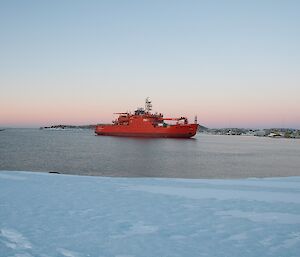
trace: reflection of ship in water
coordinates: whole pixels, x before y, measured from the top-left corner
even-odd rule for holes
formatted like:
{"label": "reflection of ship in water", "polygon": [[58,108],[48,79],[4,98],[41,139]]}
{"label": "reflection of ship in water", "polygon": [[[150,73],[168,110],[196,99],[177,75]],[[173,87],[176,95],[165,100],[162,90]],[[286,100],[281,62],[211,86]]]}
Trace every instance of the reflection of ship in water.
{"label": "reflection of ship in water", "polygon": [[[174,118],[164,118],[163,114],[159,113],[151,114],[152,106],[151,101],[147,97],[145,104],[145,108],[139,108],[132,114],[127,112],[123,113],[115,113],[119,115],[119,117],[112,124],[108,125],[97,125],[94,132],[98,135],[121,136],[144,137],[160,137],[183,138],[188,138],[192,137],[196,134],[198,126],[196,117],[194,124],[189,124],[186,117]],[[168,124],[164,121],[174,121],[176,124]]]}

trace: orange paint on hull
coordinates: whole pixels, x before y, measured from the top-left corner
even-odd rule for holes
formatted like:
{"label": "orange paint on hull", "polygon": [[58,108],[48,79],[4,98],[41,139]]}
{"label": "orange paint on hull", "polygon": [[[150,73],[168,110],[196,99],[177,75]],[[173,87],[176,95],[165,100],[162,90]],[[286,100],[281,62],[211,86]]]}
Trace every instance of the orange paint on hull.
{"label": "orange paint on hull", "polygon": [[185,125],[172,125],[165,127],[150,127],[148,126],[136,128],[137,127],[126,125],[97,125],[95,131],[96,134],[101,135],[115,136],[138,137],[147,137],[170,138],[189,138],[195,136],[197,132],[198,124],[189,124]]}

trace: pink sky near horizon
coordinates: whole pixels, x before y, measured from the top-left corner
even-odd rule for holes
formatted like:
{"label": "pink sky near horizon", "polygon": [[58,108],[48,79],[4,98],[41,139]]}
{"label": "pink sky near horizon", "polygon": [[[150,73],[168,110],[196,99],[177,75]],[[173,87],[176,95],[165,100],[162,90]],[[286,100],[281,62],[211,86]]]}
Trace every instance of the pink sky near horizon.
{"label": "pink sky near horizon", "polygon": [[[193,122],[194,116],[198,114],[198,122],[202,125],[209,127],[247,127],[251,128],[286,127],[300,128],[300,103],[299,99],[300,91],[297,82],[297,78],[291,78],[287,81],[281,77],[277,77],[277,81],[266,77],[238,79],[233,75],[220,79],[189,77],[188,81],[182,74],[162,78],[158,81],[144,77],[133,79],[121,73],[118,79],[111,77],[104,79],[96,73],[85,74],[79,73],[66,76],[58,76],[54,74],[40,74],[15,77],[11,75],[7,75],[0,78],[5,83],[0,98],[0,127],[32,127],[47,126],[57,124],[90,124],[111,122],[114,117],[113,112],[133,111],[138,107],[143,107],[145,99],[148,95],[153,103],[153,110],[173,117],[186,116]],[[289,83],[289,91],[284,88],[285,83]]]}
{"label": "pink sky near horizon", "polygon": [[[166,116],[176,117],[184,115],[188,117],[191,123],[194,121],[194,116],[198,115],[198,123],[204,126],[212,128],[223,127],[239,127],[256,128],[279,127],[289,127],[300,128],[300,124],[295,121],[300,121],[300,113],[291,111],[291,105],[285,105],[285,108],[274,105],[269,109],[262,105],[244,106],[240,104],[220,103],[199,103],[161,102],[156,104],[155,99],[153,99],[153,111],[161,112]],[[13,103],[7,104],[4,109],[1,103],[0,116],[0,127],[37,127],[58,124],[82,125],[86,124],[109,123],[117,116],[112,113],[126,111],[134,111],[135,107],[143,106],[141,101],[137,100],[140,104],[114,102],[103,104],[95,102],[87,104],[83,102],[77,104],[67,103],[60,103],[54,104],[34,102],[26,104],[22,104],[18,105]]]}
{"label": "pink sky near horizon", "polygon": [[153,103],[153,111],[161,112],[167,117],[187,116],[191,122],[195,121],[193,116],[198,115],[198,123],[204,126],[212,128],[223,127],[241,127],[254,128],[285,127],[300,128],[300,103],[299,99],[300,91],[295,80],[290,80],[289,84],[291,89],[287,92],[284,88],[282,80],[264,80],[259,84],[251,81],[236,81],[236,78],[228,77],[226,83],[207,79],[200,81],[193,79],[185,81],[177,77],[166,80],[160,85],[152,81],[145,83],[145,87],[140,89],[139,85],[143,84],[144,77],[136,81],[121,76],[118,80],[102,80],[95,74],[88,76],[84,74],[77,74],[71,78],[59,77],[53,78],[49,75],[43,77],[43,75],[17,78],[7,76],[6,85],[0,96],[0,127],[37,127],[58,124],[69,124],[77,125],[103,123],[110,123],[115,117],[114,112],[134,111],[138,107],[143,107],[145,99],[148,95]]}

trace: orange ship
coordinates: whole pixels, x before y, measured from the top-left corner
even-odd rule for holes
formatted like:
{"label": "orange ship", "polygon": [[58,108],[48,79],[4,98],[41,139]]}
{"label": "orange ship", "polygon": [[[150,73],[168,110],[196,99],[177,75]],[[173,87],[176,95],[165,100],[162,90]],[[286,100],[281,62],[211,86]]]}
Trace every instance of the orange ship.
{"label": "orange ship", "polygon": [[[139,108],[132,114],[127,112],[125,113],[114,113],[120,115],[117,119],[113,121],[113,124],[107,125],[97,125],[94,132],[98,135],[118,136],[137,137],[154,137],[177,138],[189,138],[194,136],[197,132],[198,126],[197,122],[197,118],[195,118],[195,124],[189,124],[186,117],[174,118],[164,118],[161,113],[151,114],[152,106],[151,102],[148,97],[145,104],[145,108]],[[172,121],[176,124],[168,124],[164,121]]]}

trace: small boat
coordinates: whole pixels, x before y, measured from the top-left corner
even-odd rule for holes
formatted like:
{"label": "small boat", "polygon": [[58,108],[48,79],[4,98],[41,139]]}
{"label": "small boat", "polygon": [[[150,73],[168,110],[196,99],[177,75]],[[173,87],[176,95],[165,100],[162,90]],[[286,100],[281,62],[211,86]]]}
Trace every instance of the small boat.
{"label": "small boat", "polygon": [[[107,125],[96,125],[95,132],[98,135],[115,136],[138,137],[150,137],[173,138],[189,138],[195,136],[197,132],[198,126],[197,122],[197,118],[195,116],[195,123],[193,124],[188,123],[188,119],[186,117],[174,118],[164,118],[163,114],[159,113],[151,114],[152,106],[151,101],[147,97],[145,103],[145,108],[139,108],[132,114],[128,112],[116,113],[115,114],[119,115],[117,119],[112,122],[114,123]],[[172,121],[176,124],[167,124],[166,121]]]}

